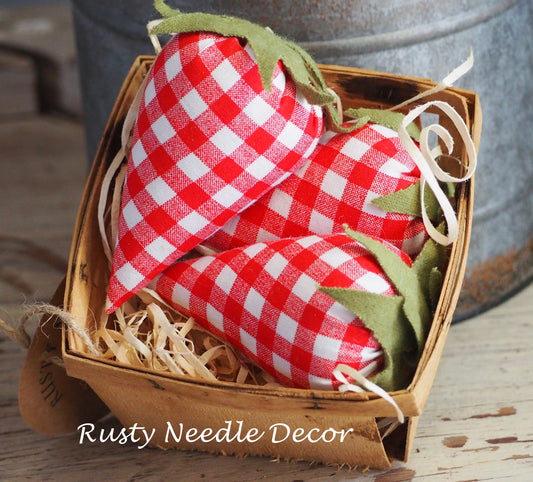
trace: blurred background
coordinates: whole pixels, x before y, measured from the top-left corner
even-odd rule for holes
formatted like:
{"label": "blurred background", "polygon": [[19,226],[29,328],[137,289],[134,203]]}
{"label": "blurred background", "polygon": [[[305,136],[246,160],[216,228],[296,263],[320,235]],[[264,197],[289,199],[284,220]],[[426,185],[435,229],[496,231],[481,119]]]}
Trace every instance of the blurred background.
{"label": "blurred background", "polygon": [[58,0],[50,1],[1,0],[0,5],[0,318],[7,317],[6,311],[17,311],[23,302],[48,301],[66,272],[73,227],[87,172],[87,160],[77,59],[70,2]]}

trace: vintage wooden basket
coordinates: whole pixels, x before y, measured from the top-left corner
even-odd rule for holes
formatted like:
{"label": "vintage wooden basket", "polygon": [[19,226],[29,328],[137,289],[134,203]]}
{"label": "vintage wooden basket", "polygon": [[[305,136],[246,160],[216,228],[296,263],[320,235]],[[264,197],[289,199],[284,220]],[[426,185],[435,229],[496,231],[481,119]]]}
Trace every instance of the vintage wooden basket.
{"label": "vintage wooden basket", "polygon": [[[457,193],[457,210],[461,233],[451,250],[443,288],[423,354],[413,380],[408,388],[390,394],[406,416],[406,422],[383,440],[378,425],[382,418],[396,416],[393,407],[381,398],[371,393],[362,394],[242,385],[224,382],[209,382],[146,370],[140,370],[96,358],[89,354],[80,338],[71,330],[64,329],[62,354],[68,375],[84,380],[126,428],[136,424],[157,429],[152,444],[165,448],[172,447],[229,454],[250,454],[379,468],[389,467],[393,460],[407,461],[418,419],[422,411],[433,381],[459,295],[465,269],[473,207],[473,180],[459,186]],[[80,327],[90,332],[94,330],[94,321],[104,309],[108,271],[96,218],[100,186],[108,165],[119,148],[121,127],[129,106],[154,57],[138,57],[126,79],[111,115],[86,186],[75,229],[65,290],[64,309],[71,313]],[[394,105],[434,86],[431,81],[338,66],[321,66],[326,79],[341,97],[345,107],[386,107]],[[240,421],[243,436],[250,427],[268,433],[272,424],[285,424],[293,429],[301,427],[305,431],[353,429],[341,443],[339,436],[329,443],[294,442],[290,437],[277,444],[269,436],[256,440],[175,442],[172,438],[165,442],[168,422],[176,429],[181,422],[184,427],[221,429],[228,426],[229,421],[235,434]],[[458,111],[469,127],[476,146],[479,142],[481,119],[478,97],[472,92],[451,88],[425,98],[422,102],[438,99],[446,101]]]}

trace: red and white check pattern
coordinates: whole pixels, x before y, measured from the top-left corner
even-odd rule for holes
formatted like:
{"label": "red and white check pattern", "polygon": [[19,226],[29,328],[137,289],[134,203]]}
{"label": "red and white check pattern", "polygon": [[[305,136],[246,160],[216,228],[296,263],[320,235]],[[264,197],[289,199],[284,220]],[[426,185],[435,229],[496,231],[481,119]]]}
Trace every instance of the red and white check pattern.
{"label": "red and white check pattern", "polygon": [[212,234],[232,217],[263,195],[297,168],[314,149],[323,130],[322,111],[318,106],[311,105],[296,91],[294,83],[284,72],[279,62],[275,71],[270,92],[263,89],[256,60],[249,46],[243,47],[237,39],[202,33],[189,33],[174,36],[157,57],[149,73],[134,132],[123,195],[117,242],[108,294],[108,313],[113,311],[165,268]]}
{"label": "red and white check pattern", "polygon": [[[299,388],[334,389],[337,385],[332,373],[337,364],[344,363],[358,370],[375,360],[381,365],[383,356],[380,345],[360,319],[345,307],[317,289],[318,285],[351,288],[387,295],[395,295],[394,289],[372,256],[360,245],[343,233],[324,236],[311,236],[260,243],[174,264],[160,275],[151,285],[162,297],[210,331],[222,337],[244,353],[283,384]],[[410,258],[402,253],[402,259],[410,265]],[[396,254],[397,249],[386,243]]]}
{"label": "red and white check pattern", "polygon": [[396,132],[380,125],[368,124],[360,129],[348,134],[335,134],[328,131],[322,136],[316,149],[302,166],[278,186],[240,214],[234,217],[210,238],[204,244],[218,251],[269,240],[313,234],[327,234],[342,231],[342,223],[347,223],[353,230],[388,241],[405,252],[413,256],[419,252],[427,236],[422,218],[385,212],[370,202],[377,197],[407,188],[420,179],[420,172],[411,157],[403,147]]}

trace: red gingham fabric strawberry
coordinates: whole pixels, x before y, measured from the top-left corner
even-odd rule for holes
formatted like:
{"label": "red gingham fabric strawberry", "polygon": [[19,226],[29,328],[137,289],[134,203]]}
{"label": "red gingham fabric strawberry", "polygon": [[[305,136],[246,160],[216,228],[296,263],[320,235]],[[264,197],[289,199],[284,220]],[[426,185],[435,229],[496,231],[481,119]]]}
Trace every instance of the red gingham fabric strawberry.
{"label": "red gingham fabric strawberry", "polygon": [[[187,315],[192,316],[207,329],[227,340],[285,385],[299,388],[334,389],[338,385],[331,373],[341,362],[358,370],[375,361],[379,368],[383,361],[383,353],[379,344],[372,334],[352,312],[326,294],[318,290],[318,286],[332,286],[357,289],[389,296],[395,296],[395,290],[375,260],[366,249],[347,235],[343,233],[321,236],[311,236],[260,243],[174,264],[163,272],[151,285],[161,296]],[[387,243],[383,242],[409,266],[410,258]]]}
{"label": "red gingham fabric strawberry", "polygon": [[167,43],[156,59],[148,75],[134,131],[123,194],[117,241],[113,256],[112,273],[109,286],[107,311],[111,312],[168,266],[212,234],[232,217],[263,195],[297,168],[314,149],[323,129],[322,109],[318,106],[310,104],[298,91],[279,61],[275,67],[269,91],[264,88],[257,61],[251,48],[235,37],[224,37],[215,34],[194,32],[176,35]]}
{"label": "red gingham fabric strawberry", "polygon": [[422,218],[405,214],[389,213],[372,204],[373,199],[410,187],[420,180],[420,173],[414,161],[403,147],[396,131],[378,124],[368,124],[350,133],[325,132],[322,136],[317,147],[306,162],[293,174],[247,209],[233,218],[203,244],[218,251],[274,239],[314,234],[327,234],[342,231],[342,224],[347,223],[353,230],[388,241],[413,257],[420,251],[427,236]]}

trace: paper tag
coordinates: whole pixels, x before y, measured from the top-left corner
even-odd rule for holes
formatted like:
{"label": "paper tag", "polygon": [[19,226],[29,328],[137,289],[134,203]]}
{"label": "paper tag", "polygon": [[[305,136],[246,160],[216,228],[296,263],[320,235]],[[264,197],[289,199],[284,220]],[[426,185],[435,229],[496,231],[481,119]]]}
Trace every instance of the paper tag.
{"label": "paper tag", "polygon": [[[60,359],[62,355],[61,348],[62,325],[60,320],[54,316],[45,315],[41,320],[28,350],[21,374],[19,386],[19,408],[22,416],[31,429],[37,432],[45,434],[61,434],[75,431],[81,423],[96,421],[110,411],[86,383],[78,379],[67,376],[65,368],[54,363],[51,358]],[[63,281],[52,298],[51,304],[57,306],[62,303],[65,286]]]}

